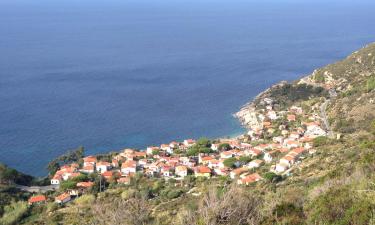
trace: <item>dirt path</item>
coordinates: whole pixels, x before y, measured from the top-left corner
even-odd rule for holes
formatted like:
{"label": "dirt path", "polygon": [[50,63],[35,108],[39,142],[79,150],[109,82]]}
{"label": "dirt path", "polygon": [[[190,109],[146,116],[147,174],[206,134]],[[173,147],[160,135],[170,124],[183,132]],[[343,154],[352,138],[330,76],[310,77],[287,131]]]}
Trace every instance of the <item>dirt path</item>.
{"label": "dirt path", "polygon": [[328,135],[329,137],[333,137],[334,135],[334,134],[330,126],[326,112],[327,105],[331,102],[331,99],[336,97],[337,95],[337,93],[333,90],[329,90],[329,92],[330,98],[325,100],[325,101],[320,107],[320,111],[321,117]]}

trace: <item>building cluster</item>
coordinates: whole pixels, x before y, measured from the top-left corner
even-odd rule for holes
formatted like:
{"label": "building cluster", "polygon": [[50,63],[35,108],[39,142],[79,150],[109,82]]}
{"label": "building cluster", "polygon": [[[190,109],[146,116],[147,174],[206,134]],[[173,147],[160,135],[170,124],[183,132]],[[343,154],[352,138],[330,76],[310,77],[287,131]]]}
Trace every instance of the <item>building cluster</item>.
{"label": "building cluster", "polygon": [[[194,156],[188,156],[187,151],[196,144],[196,140],[190,139],[179,142],[174,141],[168,144],[148,147],[144,150],[126,149],[112,156],[111,161],[104,161],[95,156],[84,157],[81,165],[74,163],[62,166],[51,179],[51,184],[59,184],[82,174],[99,173],[107,182],[116,182],[122,184],[128,184],[131,177],[140,172],[145,176],[150,177],[181,179],[189,175],[197,177],[228,176],[239,184],[246,185],[262,180],[262,176],[256,173],[257,168],[267,165],[270,171],[280,175],[285,173],[303,158],[306,152],[313,152],[312,145],[313,139],[319,136],[326,136],[326,131],[320,127],[320,117],[315,114],[305,114],[301,107],[293,106],[286,111],[278,111],[274,110],[272,99],[267,98],[262,100],[266,108],[257,112],[260,125],[251,127],[247,134],[247,141],[243,138],[225,139],[220,139],[211,144],[211,153],[200,153]],[[59,203],[64,203],[70,200],[71,195],[77,195],[77,189],[62,194],[54,200]],[[81,192],[92,186],[93,182],[79,182],[76,188]],[[226,165],[225,161],[231,159],[236,163],[230,166]],[[246,162],[240,161],[241,156],[251,160]],[[228,148],[219,148],[225,144]]]}

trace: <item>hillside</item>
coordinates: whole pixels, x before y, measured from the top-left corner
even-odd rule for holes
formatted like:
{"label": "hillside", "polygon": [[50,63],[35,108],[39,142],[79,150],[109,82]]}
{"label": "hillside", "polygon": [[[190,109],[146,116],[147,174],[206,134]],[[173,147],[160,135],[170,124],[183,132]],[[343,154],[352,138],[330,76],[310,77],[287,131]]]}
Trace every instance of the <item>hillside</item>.
{"label": "hillside", "polygon": [[[12,223],[27,224],[167,224],[185,225],[276,224],[353,224],[358,225],[375,224],[375,59],[375,44],[370,44],[338,62],[316,70],[311,75],[290,83],[282,82],[271,87],[257,96],[254,100],[242,108],[236,115],[248,130],[246,134],[230,140],[210,140],[202,138],[196,141],[190,140],[148,149],[144,152],[135,150],[126,149],[122,152],[71,160],[65,160],[63,165],[55,160],[52,173],[54,180],[66,170],[74,170],[77,175],[65,181],[61,180],[59,191],[45,194],[49,200],[45,203],[29,206],[26,213]],[[52,199],[76,188],[82,182],[90,183],[90,188],[86,189],[76,198],[66,203],[56,204]],[[150,166],[139,171],[139,166],[134,167],[135,174],[124,175],[124,171],[132,168],[131,163],[146,165],[151,160],[151,167],[162,159],[163,168],[169,168],[160,175],[149,175]],[[94,160],[101,166],[112,163],[111,177],[107,179],[105,173],[81,173],[89,168],[84,164]],[[177,175],[177,167],[172,169],[176,157],[180,161],[188,158],[186,175]],[[12,208],[8,207],[0,221],[7,215],[11,214]],[[199,165],[188,167],[192,159]],[[16,205],[16,197],[11,204]],[[115,166],[114,162],[124,164]],[[205,172],[203,168],[213,169]],[[221,161],[223,165],[216,167]]]}

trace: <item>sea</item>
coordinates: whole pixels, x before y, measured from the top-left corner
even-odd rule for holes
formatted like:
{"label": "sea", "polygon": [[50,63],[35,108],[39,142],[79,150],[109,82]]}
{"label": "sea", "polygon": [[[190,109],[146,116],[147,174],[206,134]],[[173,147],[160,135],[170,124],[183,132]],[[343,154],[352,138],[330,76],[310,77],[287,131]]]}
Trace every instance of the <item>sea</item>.
{"label": "sea", "polygon": [[32,175],[43,176],[47,174],[46,165],[52,159],[71,149],[84,145],[87,155],[132,148],[143,149],[147,146],[193,138],[205,137],[212,138],[231,136],[244,132],[238,121],[231,115],[261,91],[273,84],[282,80],[291,81],[310,73],[316,68],[339,60],[356,50],[375,40],[375,1],[324,0],[0,0],[0,162]]}

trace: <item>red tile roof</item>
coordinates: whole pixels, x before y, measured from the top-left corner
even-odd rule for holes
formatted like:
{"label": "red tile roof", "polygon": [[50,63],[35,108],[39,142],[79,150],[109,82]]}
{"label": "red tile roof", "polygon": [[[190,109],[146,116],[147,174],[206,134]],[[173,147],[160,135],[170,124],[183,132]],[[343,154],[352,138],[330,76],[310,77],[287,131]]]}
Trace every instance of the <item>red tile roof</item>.
{"label": "red tile roof", "polygon": [[38,196],[33,196],[29,198],[28,202],[31,204],[39,202],[46,201],[46,197],[43,195],[36,195]]}
{"label": "red tile roof", "polygon": [[77,187],[81,187],[88,188],[93,186],[95,184],[92,182],[78,182],[77,185]]}
{"label": "red tile roof", "polygon": [[200,166],[196,168],[196,172],[199,173],[211,173],[211,169],[205,166]]}
{"label": "red tile roof", "polygon": [[127,168],[132,167],[132,168],[136,167],[136,162],[133,160],[128,160],[124,162],[121,167],[123,168]]}
{"label": "red tile roof", "polygon": [[88,156],[84,158],[83,157],[84,162],[96,162],[97,160],[95,156]]}
{"label": "red tile roof", "polygon": [[57,200],[62,201],[68,198],[69,197],[70,197],[69,193],[64,193],[60,195],[55,198]]}

